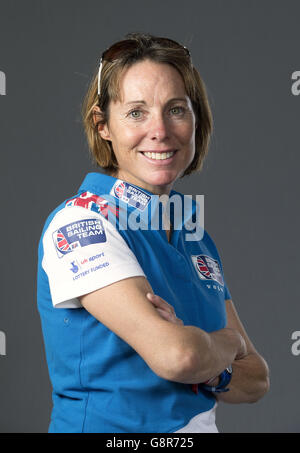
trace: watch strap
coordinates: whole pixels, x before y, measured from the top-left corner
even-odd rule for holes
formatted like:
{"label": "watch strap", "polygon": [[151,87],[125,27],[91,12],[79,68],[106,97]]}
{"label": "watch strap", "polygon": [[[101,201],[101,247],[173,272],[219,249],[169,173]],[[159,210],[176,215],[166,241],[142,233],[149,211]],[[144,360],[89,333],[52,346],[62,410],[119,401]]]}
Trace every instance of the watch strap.
{"label": "watch strap", "polygon": [[232,372],[232,368],[228,366],[219,376],[219,382],[217,386],[210,386],[205,383],[201,384],[201,388],[207,391],[217,393],[226,392],[231,390],[227,387],[231,380]]}

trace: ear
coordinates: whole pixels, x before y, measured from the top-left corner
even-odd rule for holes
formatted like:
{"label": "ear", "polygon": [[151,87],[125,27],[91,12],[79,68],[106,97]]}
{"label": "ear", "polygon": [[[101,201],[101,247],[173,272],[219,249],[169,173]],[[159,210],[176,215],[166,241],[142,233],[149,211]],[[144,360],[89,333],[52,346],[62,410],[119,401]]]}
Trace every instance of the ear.
{"label": "ear", "polygon": [[[110,135],[108,128],[107,123],[101,124],[100,122],[97,127],[98,132],[103,140],[111,140]],[[93,120],[95,126],[102,118],[102,113],[98,105],[93,108]]]}

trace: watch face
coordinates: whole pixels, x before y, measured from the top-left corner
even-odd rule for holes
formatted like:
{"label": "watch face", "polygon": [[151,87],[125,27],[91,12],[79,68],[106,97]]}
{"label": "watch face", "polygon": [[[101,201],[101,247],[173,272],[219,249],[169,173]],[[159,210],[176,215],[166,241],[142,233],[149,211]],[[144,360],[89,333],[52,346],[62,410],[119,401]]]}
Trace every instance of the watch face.
{"label": "watch face", "polygon": [[232,374],[232,367],[230,364],[226,369],[228,373]]}

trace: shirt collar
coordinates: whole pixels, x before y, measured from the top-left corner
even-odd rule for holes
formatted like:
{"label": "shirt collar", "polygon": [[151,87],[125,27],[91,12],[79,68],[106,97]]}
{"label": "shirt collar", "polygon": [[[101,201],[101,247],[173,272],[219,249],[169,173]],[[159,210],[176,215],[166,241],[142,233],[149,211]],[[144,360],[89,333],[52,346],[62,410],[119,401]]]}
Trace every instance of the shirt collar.
{"label": "shirt collar", "polygon": [[[168,198],[167,196],[159,198],[159,196],[150,192],[143,188],[106,174],[98,172],[91,172],[86,175],[79,189],[80,193],[87,191],[92,192],[120,206],[126,207],[130,211],[136,211],[136,214],[141,214],[145,220],[145,210],[147,213],[148,223],[153,215],[158,209],[162,219],[161,212],[165,213],[170,212],[170,219],[174,229],[180,229],[189,222],[191,221],[196,212],[196,203],[193,199],[188,200],[188,196],[176,191],[172,189]],[[165,206],[169,198],[170,202],[170,210],[162,210],[159,206],[159,201]],[[174,207],[175,203],[178,203],[176,210]]]}

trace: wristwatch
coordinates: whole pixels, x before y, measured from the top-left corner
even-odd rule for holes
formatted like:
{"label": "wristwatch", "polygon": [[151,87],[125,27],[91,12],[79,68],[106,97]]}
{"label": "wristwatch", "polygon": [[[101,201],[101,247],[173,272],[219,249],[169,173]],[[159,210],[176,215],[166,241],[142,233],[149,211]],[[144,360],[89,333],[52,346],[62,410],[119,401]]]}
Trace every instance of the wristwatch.
{"label": "wristwatch", "polygon": [[207,391],[217,393],[226,392],[230,390],[228,387],[227,389],[227,387],[231,380],[232,374],[232,368],[233,367],[229,366],[219,375],[219,382],[217,386],[211,386],[204,384],[200,384],[202,389],[206,390]]}

